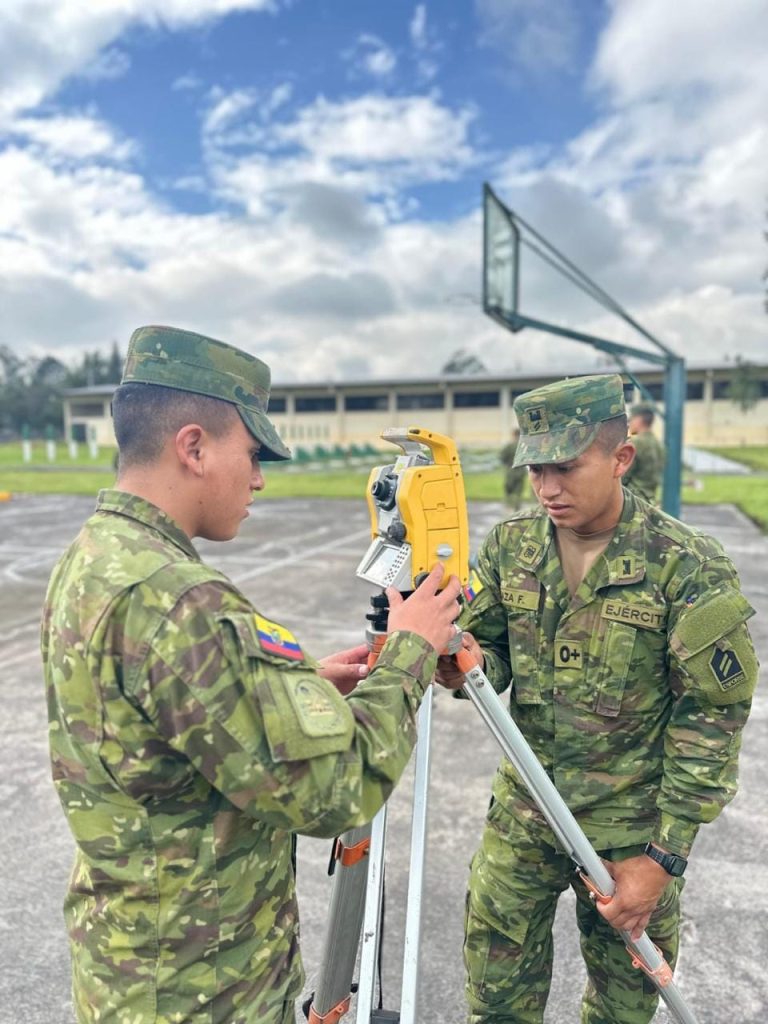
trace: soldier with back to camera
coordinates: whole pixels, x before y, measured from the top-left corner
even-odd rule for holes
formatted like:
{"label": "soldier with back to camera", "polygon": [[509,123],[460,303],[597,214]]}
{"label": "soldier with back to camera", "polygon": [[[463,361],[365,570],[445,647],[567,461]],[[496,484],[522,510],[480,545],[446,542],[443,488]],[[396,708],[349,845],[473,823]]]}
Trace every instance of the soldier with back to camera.
{"label": "soldier with back to camera", "polygon": [[[595,906],[509,761],[499,766],[481,845],[472,862],[466,916],[465,956],[470,1024],[542,1024],[551,979],[553,922],[558,896],[570,885],[575,890],[577,922],[588,978],[581,1011],[581,1024],[648,1024],[659,1000],[655,987],[631,963],[616,928],[638,938],[644,929],[673,965],[678,951],[679,901],[687,859],[700,825],[713,820],[736,792],[738,751],[757,676],[757,661],[746,623],[754,611],[741,593],[734,565],[715,540],[668,516],[621,485],[635,452],[628,440],[621,376],[603,375],[561,381],[521,395],[514,404],[521,431],[516,463],[527,466],[530,482],[541,508],[522,512],[495,527],[480,549],[474,595],[461,614],[466,644],[499,693],[511,686],[510,713],[615,880],[616,892],[609,904]],[[455,686],[458,671],[450,659],[441,659],[437,680]]]}
{"label": "soldier with back to camera", "polygon": [[499,458],[504,470],[504,486],[505,502],[509,508],[514,510],[520,507],[524,500],[524,496],[527,484],[527,474],[526,469],[515,462],[520,433],[519,430],[514,430],[511,441],[502,448]]}
{"label": "soldier with back to camera", "polygon": [[624,477],[624,484],[642,498],[652,503],[656,503],[661,482],[665,458],[664,448],[653,431],[655,416],[653,408],[647,404],[634,405],[630,411],[629,426],[630,439],[635,449],[635,455]]}
{"label": "soldier with back to camera", "polygon": [[389,637],[372,672],[344,699],[364,674],[365,645],[316,662],[304,652],[290,631],[255,609],[227,577],[201,561],[191,541],[233,539],[263,481],[261,462],[291,457],[267,416],[271,374],[262,361],[214,339],[168,327],[144,327],[134,332],[112,410],[120,455],[117,487],[100,493],[97,508],[54,570],[46,597],[42,634],[53,778],[77,848],[65,906],[73,963],[73,1002],[79,1024],[291,1024],[302,978],[291,846],[295,833],[332,837],[371,818],[395,787],[415,742],[414,716],[433,675],[438,652],[455,633],[459,581],[436,568],[411,598],[390,591]]}

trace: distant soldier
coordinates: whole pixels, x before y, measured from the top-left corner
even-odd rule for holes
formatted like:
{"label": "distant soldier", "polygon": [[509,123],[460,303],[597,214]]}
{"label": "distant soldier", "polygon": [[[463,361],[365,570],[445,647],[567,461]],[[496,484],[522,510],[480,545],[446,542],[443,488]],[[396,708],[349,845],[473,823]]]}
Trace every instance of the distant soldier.
{"label": "distant soldier", "polygon": [[504,470],[504,490],[506,504],[513,509],[518,509],[523,502],[527,479],[527,472],[525,466],[515,466],[515,461],[520,433],[516,428],[512,435],[512,440],[501,450],[499,458]]}
{"label": "distant soldier", "polygon": [[201,562],[191,538],[233,539],[264,482],[261,463],[291,457],[267,415],[271,371],[260,359],[213,339],[170,327],[145,327],[133,332],[122,383],[112,401],[119,454],[118,483],[100,494],[96,510],[54,570],[46,598],[42,634],[53,778],[77,848],[65,908],[73,961],[73,1003],[78,1024],[290,1024],[303,980],[291,845],[295,833],[332,837],[369,820],[388,797],[409,759],[416,738],[415,715],[442,650],[454,632],[459,582],[436,568],[408,601],[390,590],[389,637],[367,679],[365,644],[317,662],[304,652],[291,632],[256,609],[225,575]]}
{"label": "distant soldier", "polygon": [[661,443],[652,431],[655,416],[653,408],[648,405],[640,404],[632,407],[628,426],[631,441],[636,451],[635,457],[624,477],[624,484],[641,497],[652,503],[656,504],[665,458],[665,452]]}
{"label": "distant soldier", "polygon": [[[741,593],[734,565],[716,541],[656,509],[621,486],[632,455],[620,375],[598,375],[558,382],[521,395],[514,404],[521,432],[516,462],[526,465],[538,505],[496,525],[480,549],[474,593],[459,619],[469,648],[498,693],[510,688],[510,713],[613,877],[617,888],[609,904],[595,904],[509,760],[499,764],[482,842],[471,866],[464,951],[470,1024],[542,1024],[552,971],[552,928],[558,896],[570,886],[575,892],[575,912],[588,979],[581,1010],[580,1024],[649,1024],[659,996],[625,952],[618,928],[638,938],[644,929],[673,965],[678,951],[680,879],[699,827],[715,818],[736,792],[740,735],[748,715],[759,668],[746,623],[754,611]],[[452,686],[455,662],[442,658],[437,679]]]}

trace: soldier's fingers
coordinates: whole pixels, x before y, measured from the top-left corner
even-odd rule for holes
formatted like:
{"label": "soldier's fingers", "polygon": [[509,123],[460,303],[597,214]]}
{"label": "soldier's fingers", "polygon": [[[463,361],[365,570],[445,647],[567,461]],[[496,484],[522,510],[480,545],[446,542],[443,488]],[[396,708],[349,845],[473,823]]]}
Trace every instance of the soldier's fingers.
{"label": "soldier's fingers", "polygon": [[354,647],[337,652],[322,661],[331,660],[347,664],[361,663],[367,660],[368,652],[367,644],[363,643]]}
{"label": "soldier's fingers", "polygon": [[385,592],[388,599],[389,608],[390,612],[404,603],[404,599],[401,593],[395,588],[391,587],[387,587]]}
{"label": "soldier's fingers", "polygon": [[439,594],[445,601],[455,600],[459,595],[461,588],[461,583],[457,576],[451,575],[449,579]]}
{"label": "soldier's fingers", "polygon": [[438,562],[418,586],[417,592],[427,596],[432,596],[436,594],[441,585],[445,572],[445,568],[443,564]]}

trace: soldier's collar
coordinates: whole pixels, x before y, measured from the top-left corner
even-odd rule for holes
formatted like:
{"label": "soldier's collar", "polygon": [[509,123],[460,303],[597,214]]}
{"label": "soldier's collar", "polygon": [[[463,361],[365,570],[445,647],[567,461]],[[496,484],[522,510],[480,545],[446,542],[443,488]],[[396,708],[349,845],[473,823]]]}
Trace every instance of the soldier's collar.
{"label": "soldier's collar", "polygon": [[543,560],[552,537],[551,525],[548,516],[541,510],[531,521],[529,525],[520,538],[516,552],[516,561],[529,571],[535,572]]}
{"label": "soldier's collar", "polygon": [[644,579],[646,572],[646,529],[642,515],[633,495],[628,489],[624,488],[624,504],[621,517],[613,537],[603,554],[608,564],[608,585],[620,585],[634,583]]}
{"label": "soldier's collar", "polygon": [[199,556],[188,536],[175,521],[158,507],[137,495],[115,489],[106,489],[99,492],[97,503],[97,511],[115,513],[135,520],[157,531],[195,560],[199,560]]}

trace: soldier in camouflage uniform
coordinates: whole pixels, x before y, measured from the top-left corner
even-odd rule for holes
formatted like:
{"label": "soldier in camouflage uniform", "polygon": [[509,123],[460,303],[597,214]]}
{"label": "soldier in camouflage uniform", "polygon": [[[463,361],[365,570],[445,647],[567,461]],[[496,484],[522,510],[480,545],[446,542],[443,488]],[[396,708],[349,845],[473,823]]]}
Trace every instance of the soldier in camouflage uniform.
{"label": "soldier in camouflage uniform", "polygon": [[504,468],[504,491],[506,504],[512,509],[517,509],[523,503],[525,490],[527,485],[527,473],[524,466],[516,465],[515,461],[519,438],[519,430],[514,430],[511,441],[502,448],[499,457],[501,463]]}
{"label": "soldier in camouflage uniform", "polygon": [[100,493],[97,510],[53,571],[45,603],[42,637],[54,781],[76,843],[76,856],[64,908],[73,957],[73,1000],[79,1024],[287,1024],[294,1021],[293,1003],[303,984],[292,861],[292,835],[334,836],[371,818],[385,801],[407,763],[415,738],[414,716],[458,614],[458,581],[453,577],[439,594],[440,567],[408,601],[390,591],[390,634],[376,665],[361,683],[365,645],[318,662],[303,651],[289,630],[258,612],[223,574],[201,563],[190,538],[232,539],[263,481],[260,461],[290,457],[266,414],[271,376],[265,363],[220,342],[163,326],[136,330],[112,407],[121,458],[117,488]]}
{"label": "soldier in camouflage uniform", "polygon": [[[699,826],[715,818],[736,791],[738,750],[757,675],[757,661],[745,622],[754,612],[740,592],[735,568],[716,541],[672,518],[622,487],[622,477],[632,460],[620,376],[610,375],[562,381],[519,396],[514,406],[522,432],[516,461],[527,465],[531,484],[542,509],[525,511],[496,526],[481,548],[473,597],[459,620],[470,635],[466,641],[498,693],[511,686],[510,712],[616,881],[616,894],[608,905],[595,906],[508,760],[499,767],[481,846],[472,863],[466,914],[465,958],[471,1023],[541,1024],[549,990],[552,962],[552,926],[558,895],[570,885],[575,889],[581,946],[589,977],[580,1012],[582,1024],[647,1024],[659,1000],[651,983],[632,965],[615,928],[638,937],[645,928],[672,964],[677,954],[681,875]],[[437,679],[453,684],[451,663],[443,658]]]}
{"label": "soldier in camouflage uniform", "polygon": [[635,456],[624,477],[623,483],[647,502],[656,503],[665,460],[665,450],[652,429],[655,416],[653,408],[648,405],[636,405],[632,407],[629,422],[629,431],[635,451]]}

